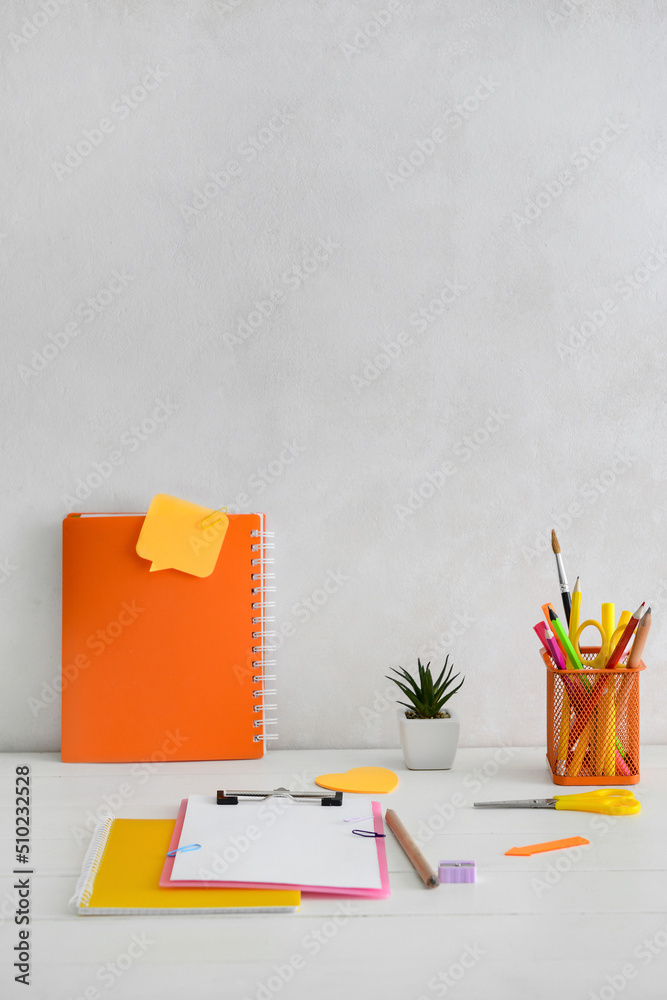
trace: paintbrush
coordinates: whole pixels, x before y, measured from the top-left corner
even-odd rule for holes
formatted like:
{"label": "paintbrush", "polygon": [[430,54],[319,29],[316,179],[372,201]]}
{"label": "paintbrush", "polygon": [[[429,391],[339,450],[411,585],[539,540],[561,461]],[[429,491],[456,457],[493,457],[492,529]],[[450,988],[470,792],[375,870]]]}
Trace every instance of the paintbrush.
{"label": "paintbrush", "polygon": [[552,528],[551,538],[553,551],[555,555],[557,564],[562,600],[566,619],[569,625],[571,605],[571,598],[569,588],[565,574],[561,553],[561,549],[555,532]]}

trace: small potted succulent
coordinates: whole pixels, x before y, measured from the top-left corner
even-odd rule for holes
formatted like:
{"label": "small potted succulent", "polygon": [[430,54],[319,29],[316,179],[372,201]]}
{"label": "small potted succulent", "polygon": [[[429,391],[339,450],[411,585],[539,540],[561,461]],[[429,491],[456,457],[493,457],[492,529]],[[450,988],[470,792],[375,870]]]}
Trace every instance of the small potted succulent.
{"label": "small potted succulent", "polygon": [[399,677],[385,675],[396,684],[409,701],[397,702],[408,710],[399,709],[398,715],[401,743],[406,764],[409,769],[449,769],[453,764],[458,744],[459,732],[459,721],[457,713],[451,708],[444,709],[445,705],[462,686],[465,678],[456,686],[452,686],[460,674],[452,675],[454,667],[448,665],[449,655],[437,679],[433,679],[429,662],[424,666],[418,658],[418,681],[401,667],[392,669]]}

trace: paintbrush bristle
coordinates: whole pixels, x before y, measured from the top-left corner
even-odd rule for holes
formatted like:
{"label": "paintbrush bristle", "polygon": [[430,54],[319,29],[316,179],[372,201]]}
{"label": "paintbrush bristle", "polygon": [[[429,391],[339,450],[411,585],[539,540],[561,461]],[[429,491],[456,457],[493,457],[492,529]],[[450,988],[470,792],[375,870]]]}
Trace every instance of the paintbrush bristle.
{"label": "paintbrush bristle", "polygon": [[558,555],[561,551],[560,545],[557,538],[555,530],[552,529],[551,538],[552,548],[554,553]]}

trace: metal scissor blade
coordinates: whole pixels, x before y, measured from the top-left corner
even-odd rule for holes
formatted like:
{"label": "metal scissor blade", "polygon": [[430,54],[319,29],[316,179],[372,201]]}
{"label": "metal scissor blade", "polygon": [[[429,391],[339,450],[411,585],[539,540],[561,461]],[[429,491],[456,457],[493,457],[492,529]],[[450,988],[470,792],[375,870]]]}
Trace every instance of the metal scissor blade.
{"label": "metal scissor blade", "polygon": [[555,809],[555,804],[556,800],[553,798],[544,798],[542,799],[510,800],[506,801],[484,802],[477,802],[473,803],[474,807],[491,808],[528,808],[539,809],[550,808]]}

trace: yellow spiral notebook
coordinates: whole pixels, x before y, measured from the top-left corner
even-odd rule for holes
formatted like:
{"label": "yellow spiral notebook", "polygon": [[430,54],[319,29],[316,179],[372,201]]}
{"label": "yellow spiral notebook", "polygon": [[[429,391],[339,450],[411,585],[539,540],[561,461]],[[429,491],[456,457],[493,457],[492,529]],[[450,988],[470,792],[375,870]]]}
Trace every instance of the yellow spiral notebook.
{"label": "yellow spiral notebook", "polygon": [[102,915],[140,913],[153,914],[269,912],[295,911],[300,903],[300,891],[252,889],[200,888],[163,888],[158,885],[176,820],[150,819],[118,819],[110,815],[100,820],[92,837],[70,907],[73,912],[83,915]]}

